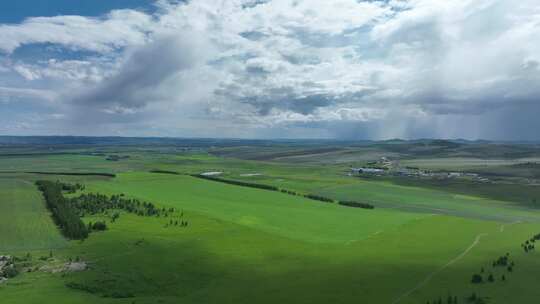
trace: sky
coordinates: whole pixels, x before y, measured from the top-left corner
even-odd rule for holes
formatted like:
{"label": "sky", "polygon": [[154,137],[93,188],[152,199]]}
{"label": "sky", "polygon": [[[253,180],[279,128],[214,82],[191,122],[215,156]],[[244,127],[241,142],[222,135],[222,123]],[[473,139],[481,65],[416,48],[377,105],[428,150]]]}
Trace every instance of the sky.
{"label": "sky", "polygon": [[507,140],[540,140],[540,3],[536,0],[380,0],[189,0],[18,0],[0,2],[0,135],[166,136],[177,137],[378,139],[449,138]]}

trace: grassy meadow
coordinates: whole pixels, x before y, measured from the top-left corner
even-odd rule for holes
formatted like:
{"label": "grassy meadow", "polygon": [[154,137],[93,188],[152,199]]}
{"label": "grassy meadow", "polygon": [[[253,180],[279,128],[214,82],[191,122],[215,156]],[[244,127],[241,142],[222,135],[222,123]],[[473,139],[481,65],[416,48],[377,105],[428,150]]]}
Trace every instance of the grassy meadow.
{"label": "grassy meadow", "polygon": [[[474,293],[491,303],[535,303],[540,294],[534,283],[540,275],[540,255],[535,251],[525,253],[520,244],[540,232],[540,211],[524,203],[528,198],[512,199],[523,188],[506,186],[504,193],[493,189],[498,185],[484,185],[482,190],[468,190],[467,183],[448,187],[415,181],[408,183],[396,180],[359,178],[345,175],[350,164],[341,161],[321,161],[329,154],[336,159],[344,155],[360,162],[357,149],[298,152],[307,149],[263,149],[258,158],[257,149],[228,148],[220,155],[205,152],[159,153],[137,149],[110,148],[115,153],[131,157],[113,162],[102,155],[81,154],[0,156],[0,240],[0,255],[31,256],[32,272],[24,272],[0,285],[0,303],[357,303],[425,303],[456,296],[460,303],[469,303],[466,298]],[[68,197],[83,193],[122,194],[126,197],[151,202],[162,208],[175,208],[168,218],[140,216],[121,211],[118,220],[112,222],[109,213],[87,214],[81,219],[86,223],[104,220],[109,228],[102,232],[93,231],[85,241],[65,240],[54,224],[39,192],[33,183],[40,178],[83,183],[86,188]],[[226,184],[188,176],[207,171],[222,171],[222,177],[270,185],[299,192],[324,195],[334,199],[366,201],[376,206],[373,210],[347,207],[278,192]],[[71,260],[84,261],[89,269],[79,272],[49,271]],[[27,171],[116,173],[116,177],[33,174]],[[493,267],[492,262],[506,253],[515,265],[511,271],[503,267]],[[491,273],[495,282],[471,283],[472,274],[481,274],[485,281]],[[247,159],[233,158],[229,154],[244,150]],[[170,225],[171,221],[188,221],[188,227]],[[156,169],[174,171],[180,174],[150,173]],[[289,161],[306,156],[302,161]]]}
{"label": "grassy meadow", "polygon": [[12,252],[26,250],[56,248],[64,247],[68,244],[60,235],[41,199],[41,197],[35,186],[29,181],[17,178],[0,178],[0,231],[1,235],[0,240],[0,250],[3,252]]}

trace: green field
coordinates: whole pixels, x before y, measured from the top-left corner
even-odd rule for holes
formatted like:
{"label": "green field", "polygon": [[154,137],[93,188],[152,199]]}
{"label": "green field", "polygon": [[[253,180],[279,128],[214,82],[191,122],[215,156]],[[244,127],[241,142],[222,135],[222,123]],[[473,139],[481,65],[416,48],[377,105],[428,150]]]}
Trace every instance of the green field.
{"label": "green field", "polygon": [[[540,294],[534,283],[540,275],[540,255],[536,251],[525,253],[520,244],[540,231],[540,211],[525,203],[529,197],[516,195],[524,188],[508,185],[502,191],[489,184],[471,190],[466,182],[446,186],[417,180],[409,182],[389,179],[364,179],[346,176],[347,165],[316,162],[312,154],[305,156],[311,160],[296,163],[282,160],[244,160],[201,153],[161,153],[138,151],[132,152],[122,151],[131,158],[114,163],[96,155],[19,156],[16,163],[0,156],[0,163],[12,165],[0,175],[1,220],[0,254],[31,255],[32,272],[22,273],[0,286],[1,303],[326,303],[421,303],[456,296],[462,304],[473,292],[493,303],[535,303]],[[92,233],[85,241],[67,241],[61,236],[33,182],[39,178],[83,183],[86,187],[82,193],[123,194],[125,198],[152,202],[161,208],[176,208],[169,218],[138,216],[121,211],[119,219],[112,224],[109,212],[83,216],[84,223],[106,220],[109,230]],[[372,210],[352,208],[272,191],[227,184],[184,175],[149,173],[153,168],[191,174],[209,171],[222,171],[224,178],[260,183],[305,193],[314,193],[334,198],[370,202],[377,207]],[[92,172],[117,173],[116,177],[55,175],[15,173],[39,169],[50,172]],[[65,265],[70,259],[88,262],[89,269],[79,272],[51,272],[46,270]],[[504,267],[492,267],[492,261],[507,253],[516,265],[511,273]],[[471,276],[483,270],[484,280],[491,273],[495,279],[493,283],[471,284]],[[189,221],[189,227],[169,225],[171,219]],[[252,158],[256,158],[256,150],[249,150]],[[294,152],[288,159],[302,157]]]}
{"label": "green field", "polygon": [[146,173],[130,173],[121,175],[112,181],[93,183],[88,186],[88,191],[113,194],[120,192],[150,201],[156,201],[167,207],[174,207],[192,211],[218,219],[299,240],[325,242],[347,242],[365,238],[379,231],[397,228],[408,221],[420,219],[426,215],[412,214],[383,209],[369,210],[350,208],[305,199],[275,192],[228,185],[216,182],[202,180],[187,176],[176,176]]}
{"label": "green field", "polygon": [[0,250],[4,252],[10,252],[35,249],[59,248],[67,245],[66,241],[61,237],[57,227],[53,223],[39,193],[34,185],[29,181],[17,178],[0,178]]}
{"label": "green field", "polygon": [[522,221],[536,221],[540,219],[538,213],[531,212],[531,208],[521,207],[508,201],[501,201],[474,196],[426,188],[410,186],[404,186],[384,181],[377,181],[365,180],[353,185],[349,185],[325,188],[319,191],[320,194],[346,200],[361,198],[382,207],[393,208],[409,211],[413,211],[448,214],[457,216],[491,220],[496,220],[505,222]]}

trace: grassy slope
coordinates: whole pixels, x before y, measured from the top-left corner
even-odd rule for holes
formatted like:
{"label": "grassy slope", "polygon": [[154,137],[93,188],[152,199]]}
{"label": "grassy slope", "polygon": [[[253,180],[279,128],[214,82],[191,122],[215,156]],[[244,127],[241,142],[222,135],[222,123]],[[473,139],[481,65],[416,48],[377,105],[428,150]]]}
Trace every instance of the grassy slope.
{"label": "grassy slope", "polygon": [[[173,158],[162,164],[155,164],[158,168],[176,170],[180,172],[198,173],[206,171],[222,171],[225,178],[261,183],[304,192],[312,192],[341,199],[360,200],[368,200],[381,207],[397,207],[408,211],[428,213],[438,213],[477,218],[510,221],[521,219],[537,220],[538,216],[536,212],[531,213],[531,199],[537,198],[537,187],[522,185],[491,185],[459,183],[437,187],[435,181],[405,180],[401,186],[399,179],[387,181],[370,180],[348,177],[343,174],[348,167],[339,165],[314,165],[282,164],[224,159],[201,155],[193,156],[186,155]],[[459,166],[463,159],[452,159],[451,166]],[[261,174],[254,176],[242,176],[242,174],[254,174]],[[440,159],[439,163],[445,163],[446,159]]]}
{"label": "grassy slope", "polygon": [[[114,182],[98,182],[88,185],[90,189],[114,193],[122,192],[166,205],[184,208],[191,224],[187,230],[163,228],[164,220],[124,216],[105,233],[95,234],[83,244],[78,243],[54,253],[64,257],[79,255],[94,263],[91,271],[63,277],[39,273],[25,274],[0,289],[0,293],[5,303],[133,303],[155,303],[161,300],[165,303],[235,302],[240,303],[264,302],[336,303],[389,303],[462,252],[481,233],[490,233],[463,258],[434,277],[422,288],[403,299],[403,303],[419,303],[448,293],[464,295],[477,288],[479,293],[492,296],[492,303],[533,303],[539,295],[532,283],[539,275],[539,254],[522,255],[518,243],[540,230],[537,224],[521,224],[508,227],[501,233],[499,223],[439,216],[430,216],[381,210],[367,211],[328,205],[260,190],[238,187],[178,176],[131,173],[119,176]],[[234,174],[267,170],[272,175],[249,179],[271,180],[310,190],[340,183],[356,188],[345,178],[332,181],[321,167],[317,170],[286,168],[242,163],[221,165],[217,159],[211,165],[204,156],[199,163],[191,163],[190,171],[222,166],[229,168],[238,166]],[[516,256],[516,270],[506,283],[474,287],[469,283],[470,275],[507,250]],[[417,188],[391,187],[385,184],[373,184],[357,195],[383,195],[380,200],[405,199],[410,203],[426,196],[428,205],[442,203],[453,206],[456,201],[447,199],[453,195]],[[106,291],[130,291],[137,295],[136,299],[112,300],[65,288],[63,283],[74,281]],[[165,160],[183,168],[185,159]],[[456,196],[457,202],[474,203],[472,198]],[[140,239],[146,240],[141,247],[133,245]]]}
{"label": "grassy slope", "polygon": [[20,156],[0,157],[0,173],[3,171],[38,171],[61,172],[96,172],[111,173],[127,171],[131,170],[135,168],[142,169],[146,163],[153,161],[154,157],[150,154],[144,156],[136,153],[130,153],[131,158],[119,161],[107,161],[105,156],[81,155],[54,155]]}
{"label": "grassy slope", "polygon": [[[316,256],[324,266],[332,268],[338,265],[344,268],[338,271],[356,285],[367,286],[349,298],[340,298],[346,303],[354,297],[382,300],[377,290],[391,298],[396,298],[397,285],[405,291],[419,282],[427,275],[457,256],[481,233],[489,233],[469,255],[429,282],[428,287],[412,294],[409,298],[421,300],[450,292],[461,295],[475,289],[468,283],[471,273],[478,271],[478,267],[489,264],[491,260],[506,252],[516,252],[527,266],[515,277],[519,279],[507,281],[508,288],[484,286],[478,289],[482,294],[493,295],[500,299],[509,299],[515,297],[511,291],[526,288],[522,300],[526,303],[535,291],[522,285],[538,273],[525,269],[538,264],[538,260],[532,255],[522,256],[517,239],[525,239],[538,228],[537,224],[508,226],[503,234],[499,230],[500,224],[481,221],[472,221],[440,217],[428,217],[405,224],[396,229],[392,229],[356,242],[350,242],[351,236],[346,236],[351,228],[340,226],[333,228],[343,219],[337,214],[329,213],[331,209],[317,209],[335,207],[308,201],[299,211],[316,206],[315,214],[302,212],[300,216],[288,205],[279,205],[279,209],[285,209],[288,216],[302,222],[296,228],[286,221],[281,221],[274,224],[284,228],[300,229],[306,231],[297,231],[269,229],[258,222],[238,220],[237,215],[231,215],[227,209],[220,209],[211,215],[269,232],[274,232],[289,237],[313,240],[312,235],[321,233],[309,227],[315,223],[325,234],[317,238],[317,241],[325,240],[350,240],[344,243],[336,244],[324,254],[320,247],[300,251],[317,252]],[[226,185],[189,180],[201,185],[204,190],[197,191],[193,184],[184,181],[180,190],[176,180],[166,184],[158,178],[150,177],[145,174],[133,174],[124,180],[120,179],[120,183],[129,183],[129,193],[134,195],[145,191],[145,185],[159,193],[160,201],[165,203],[175,193],[186,195],[187,201],[180,199],[176,206],[181,206],[188,209],[194,205],[198,211],[207,212],[201,204],[211,203],[214,211],[217,205],[210,200],[195,204],[189,199],[212,193],[229,204],[234,204],[233,208],[240,213],[249,214],[249,218],[265,217],[286,219],[259,205],[269,203],[262,198],[260,190],[247,189]],[[405,192],[405,196],[410,195],[407,190],[413,191],[412,197],[428,197],[449,196],[448,194],[435,191],[421,192],[425,189],[396,187],[389,189],[375,189],[387,194],[386,198]],[[379,222],[376,217],[368,213],[371,217],[368,222],[359,221],[356,227],[351,227],[356,233],[365,233],[373,222]],[[343,285],[340,291],[344,295],[348,292],[350,283],[340,282],[331,285],[331,289]],[[252,210],[247,207],[245,202],[238,202],[239,196],[249,199],[249,203],[258,203],[256,208]],[[309,292],[305,291],[291,295],[289,290],[288,298],[300,297],[299,302]],[[266,241],[263,240],[253,248],[264,251]],[[347,208],[340,210],[338,206],[334,211],[355,212]],[[333,297],[327,300],[339,299],[338,295],[328,291]],[[320,221],[317,216],[328,217],[329,221]],[[306,260],[310,256],[300,255],[297,259]],[[299,272],[310,273],[314,271],[307,268]],[[318,284],[309,278],[305,284]],[[357,277],[359,273],[364,273],[364,281]],[[325,290],[320,286],[309,286],[318,290]],[[266,191],[265,195],[281,195]],[[350,272],[343,274],[344,269],[352,268]],[[334,271],[338,268],[332,270],[324,269],[325,273]],[[245,190],[255,194],[252,198]],[[148,184],[150,178],[156,182]],[[287,266],[290,272],[294,267]],[[227,193],[217,191],[216,187]],[[275,246],[278,241],[271,241]],[[351,267],[348,263],[358,265]],[[292,247],[292,243],[284,247]],[[329,265],[327,261],[335,261]],[[339,277],[331,279],[339,281]],[[248,243],[254,238],[249,237]]]}
{"label": "grassy slope", "polygon": [[[422,182],[410,182],[410,185],[401,185],[388,181],[371,180],[347,177],[335,167],[326,167],[312,168],[303,165],[292,169],[282,165],[274,165],[262,164],[258,166],[244,164],[244,167],[238,167],[234,170],[222,167],[226,178],[250,181],[306,192],[311,192],[336,198],[371,202],[381,207],[399,208],[415,212],[439,213],[485,219],[492,219],[508,221],[514,221],[518,219],[538,220],[537,212],[531,213],[529,203],[519,206],[515,200],[521,199],[525,202],[536,196],[533,192],[536,188],[524,186],[514,186],[474,185],[470,187],[465,183],[457,184],[452,187],[432,187],[428,184],[422,185]],[[241,173],[260,173],[263,175],[256,176],[242,177]],[[525,194],[524,189],[529,190]]]}
{"label": "grassy slope", "polygon": [[474,196],[488,198],[494,200],[505,201],[517,206],[539,209],[540,205],[540,187],[532,185],[501,183],[494,184],[486,183],[478,183],[454,179],[440,180],[411,179],[409,178],[394,178],[392,179],[384,179],[390,182],[401,186],[421,188],[427,188],[453,194],[461,194],[467,196]]}
{"label": "grassy slope", "polygon": [[0,178],[0,248],[4,251],[18,251],[31,249],[50,248],[55,248],[65,246],[66,242],[60,235],[58,230],[52,221],[47,211],[39,193],[33,184],[24,180],[13,178]]}
{"label": "grassy slope", "polygon": [[250,188],[226,185],[221,183],[205,181],[187,176],[178,176],[144,173],[127,173],[110,182],[99,182],[88,184],[88,190],[111,194],[122,192],[151,201],[156,201],[166,206],[173,206],[202,213],[217,218],[297,239],[327,242],[345,242],[364,238],[381,230],[394,229],[409,221],[426,216],[389,210],[370,210],[351,208],[309,200],[276,192],[259,190]]}
{"label": "grassy slope", "polygon": [[539,221],[539,213],[527,208],[522,208],[511,203],[482,198],[476,196],[460,195],[454,193],[426,188],[403,186],[397,185],[390,182],[359,180],[357,184],[324,188],[316,193],[341,199],[360,200],[372,202],[376,205],[398,208],[405,210],[416,210],[424,212],[431,212],[483,219],[492,219],[511,222],[518,220]]}
{"label": "grassy slope", "polygon": [[[23,275],[0,289],[4,303],[133,303],[275,303],[280,302],[291,303],[390,303],[464,251],[480,233],[489,233],[470,253],[434,277],[425,287],[403,299],[403,303],[423,303],[428,299],[449,293],[465,296],[477,288],[484,295],[491,295],[494,300],[490,303],[509,303],[499,300],[511,298],[520,301],[514,303],[533,303],[539,294],[531,279],[538,275],[539,254],[524,256],[519,254],[519,240],[529,236],[539,226],[515,225],[500,233],[500,225],[496,223],[439,216],[428,217],[407,223],[398,230],[386,231],[358,242],[340,243],[304,242],[190,212],[185,215],[191,224],[189,228],[163,228],[164,219],[146,218],[124,215],[104,233],[96,233],[83,243],[74,243],[69,250],[55,251],[55,256],[80,256],[93,263],[90,271],[62,276],[38,273]],[[472,273],[507,251],[515,255],[516,271],[508,277],[507,285],[495,284],[475,288],[468,282]],[[97,290],[97,296],[64,288],[65,282],[75,282]],[[116,300],[100,297],[100,293],[133,293],[135,298]]]}
{"label": "grassy slope", "polygon": [[448,158],[423,158],[404,160],[400,161],[401,164],[405,166],[410,166],[419,167],[424,169],[441,170],[471,170],[495,168],[503,166],[507,166],[529,162],[538,162],[540,159],[533,157],[509,159],[486,159],[467,157],[450,157]]}
{"label": "grassy slope", "polygon": [[[402,303],[422,303],[421,299],[429,299],[434,300],[441,296],[445,301],[448,293],[462,295],[470,295],[473,291],[478,295],[491,298],[489,303],[535,303],[540,294],[540,290],[535,288],[537,279],[540,274],[540,253],[536,252],[525,254],[520,247],[520,243],[529,238],[534,231],[540,231],[539,224],[535,223],[526,224],[522,223],[505,224],[503,230],[500,226],[494,229],[483,229],[485,234],[474,248],[467,253],[464,257],[436,275],[432,280],[403,300]],[[510,260],[515,262],[514,272],[510,273],[503,268],[492,266],[492,262],[506,253],[510,253]],[[470,279],[473,273],[481,273],[481,268],[484,268],[484,281],[490,273],[494,275],[496,282],[476,285],[470,283]],[[506,281],[500,280],[503,274],[507,277]],[[407,290],[418,284],[409,284]],[[466,303],[463,299],[459,303]]]}

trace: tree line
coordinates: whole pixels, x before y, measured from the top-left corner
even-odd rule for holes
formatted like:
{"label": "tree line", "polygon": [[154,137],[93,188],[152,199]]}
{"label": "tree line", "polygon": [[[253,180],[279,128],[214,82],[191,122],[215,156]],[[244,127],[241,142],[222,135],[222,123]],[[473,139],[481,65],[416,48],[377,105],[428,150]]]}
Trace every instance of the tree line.
{"label": "tree line", "polygon": [[333,199],[326,197],[318,195],[312,194],[305,194],[304,197],[312,200],[316,200],[318,201],[330,203],[334,203],[335,201]]}
{"label": "tree line", "polygon": [[80,218],[76,209],[70,204],[69,200],[64,197],[62,193],[62,183],[50,181],[42,181],[44,180],[35,182],[38,188],[42,193],[46,203],[47,208],[50,210],[54,221],[61,231],[64,236],[69,239],[84,239],[88,237],[88,230]]}
{"label": "tree line", "polygon": [[353,201],[339,201],[338,204],[345,206],[352,207],[368,209],[374,209],[374,206],[368,203],[359,202]]}
{"label": "tree line", "polygon": [[458,297],[456,296],[447,295],[446,301],[444,301],[442,297],[439,297],[438,299],[431,301],[427,301],[426,304],[458,304]]}
{"label": "tree line", "polygon": [[[42,193],[47,207],[51,212],[54,222],[60,229],[63,235],[69,239],[85,239],[91,231],[102,231],[107,229],[105,221],[100,221],[86,225],[80,219],[87,215],[93,215],[106,213],[110,210],[120,210],[140,216],[153,216],[158,217],[162,216],[166,217],[176,209],[172,208],[159,208],[151,202],[141,201],[137,199],[126,199],[123,194],[109,196],[101,194],[87,193],[72,198],[68,198],[63,195],[63,191],[70,193],[84,189],[84,185],[78,184],[70,184],[43,180],[35,182],[38,188]],[[111,215],[111,222],[115,221],[119,218],[120,214],[116,212]]]}
{"label": "tree line", "polygon": [[204,179],[235,185],[248,187],[274,191],[279,191],[279,188],[274,186],[262,184],[246,182],[242,181],[232,180],[225,179],[213,176],[204,175],[200,174],[196,174],[191,176],[199,178]]}
{"label": "tree line", "polygon": [[[426,304],[457,304],[459,303],[458,298],[457,296],[448,295],[444,301],[443,297],[441,297],[432,301],[427,301]],[[488,303],[488,298],[486,297],[481,297],[477,295],[477,294],[473,292],[472,294],[464,298],[466,303],[477,304],[484,304]]]}
{"label": "tree line", "polygon": [[[235,180],[231,180],[213,176],[207,176],[199,174],[191,175],[191,176],[203,179],[235,185],[254,188],[273,191],[278,191],[285,194],[297,196],[302,196],[308,199],[324,202],[331,203],[335,203],[334,199],[319,195],[313,194],[302,194],[295,191],[290,190],[286,189],[281,189],[275,186],[241,181]],[[367,203],[352,201],[338,201],[338,204],[344,206],[360,208],[369,209],[374,209],[373,205]],[[165,173],[167,171],[159,171],[159,173]],[[158,173],[155,169],[154,172]]]}
{"label": "tree line", "polygon": [[34,174],[43,175],[56,175],[77,176],[101,176],[114,178],[117,175],[112,173],[91,172],[56,172],[36,171],[25,171],[24,173]]}
{"label": "tree line", "polygon": [[180,175],[180,173],[175,171],[163,170],[159,169],[156,169],[148,171],[151,173],[165,174]]}

